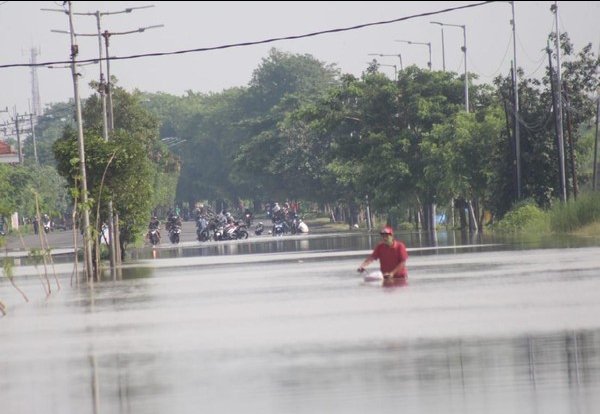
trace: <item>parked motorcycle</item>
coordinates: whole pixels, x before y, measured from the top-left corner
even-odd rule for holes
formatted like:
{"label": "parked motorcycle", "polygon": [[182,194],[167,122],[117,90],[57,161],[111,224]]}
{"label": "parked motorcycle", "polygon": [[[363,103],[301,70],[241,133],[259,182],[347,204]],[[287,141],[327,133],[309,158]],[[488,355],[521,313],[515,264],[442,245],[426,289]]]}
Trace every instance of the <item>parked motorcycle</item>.
{"label": "parked motorcycle", "polygon": [[272,232],[273,236],[283,236],[286,231],[286,223],[283,221],[276,221],[273,226],[273,228]]}
{"label": "parked motorcycle", "polygon": [[247,228],[245,223],[241,221],[237,221],[235,224],[232,235],[236,239],[247,239],[249,235],[247,229]]}
{"label": "parked motorcycle", "polygon": [[204,227],[206,228],[197,228],[196,232],[197,236],[197,240],[201,242],[210,240],[211,238],[211,236],[208,227]]}
{"label": "parked motorcycle", "polygon": [[262,222],[259,222],[254,231],[255,233],[255,235],[260,236],[264,231],[264,226]]}
{"label": "parked motorcycle", "polygon": [[210,240],[211,238],[208,219],[207,221],[205,217],[199,216],[196,221],[196,230],[197,240],[201,242]]}
{"label": "parked motorcycle", "polygon": [[217,241],[221,241],[225,239],[223,226],[219,225],[215,227],[213,233],[213,240]]}

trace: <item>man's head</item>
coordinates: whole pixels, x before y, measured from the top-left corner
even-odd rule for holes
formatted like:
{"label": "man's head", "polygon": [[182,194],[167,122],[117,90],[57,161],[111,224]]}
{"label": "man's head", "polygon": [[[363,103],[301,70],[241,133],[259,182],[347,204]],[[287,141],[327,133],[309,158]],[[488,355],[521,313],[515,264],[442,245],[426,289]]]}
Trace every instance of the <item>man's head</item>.
{"label": "man's head", "polygon": [[380,232],[381,235],[384,241],[388,244],[392,244],[393,242],[393,230],[391,226],[385,226]]}

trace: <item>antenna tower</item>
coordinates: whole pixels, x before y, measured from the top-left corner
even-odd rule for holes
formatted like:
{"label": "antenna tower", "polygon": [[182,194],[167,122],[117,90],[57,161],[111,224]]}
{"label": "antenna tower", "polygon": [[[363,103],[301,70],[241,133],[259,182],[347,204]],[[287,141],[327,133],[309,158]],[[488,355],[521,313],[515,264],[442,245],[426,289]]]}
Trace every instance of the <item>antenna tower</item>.
{"label": "antenna tower", "polygon": [[40,50],[32,47],[30,51],[31,53],[30,57],[31,71],[31,106],[32,106],[30,110],[33,115],[37,116],[41,115],[42,111],[41,106],[41,101],[39,91],[39,86],[36,62],[37,64],[37,56],[41,54]]}

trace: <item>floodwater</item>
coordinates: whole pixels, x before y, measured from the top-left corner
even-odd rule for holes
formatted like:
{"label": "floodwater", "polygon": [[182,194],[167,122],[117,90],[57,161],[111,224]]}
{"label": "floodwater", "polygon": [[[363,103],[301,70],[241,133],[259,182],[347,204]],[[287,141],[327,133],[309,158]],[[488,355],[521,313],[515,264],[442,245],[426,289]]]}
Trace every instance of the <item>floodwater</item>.
{"label": "floodwater", "polygon": [[5,413],[381,413],[598,413],[600,409],[600,242],[555,240],[553,244],[507,243],[479,239],[476,246],[462,246],[443,238],[436,249],[407,236],[410,257],[408,285],[385,285],[381,282],[365,283],[355,270],[377,239],[327,236],[304,239],[286,239],[213,244],[185,243],[177,248],[141,249],[115,281],[108,276],[92,285],[72,282],[72,265],[58,262],[49,276],[52,293],[46,297],[38,272],[31,266],[14,267],[16,285],[28,296],[28,303],[6,278],[0,278],[0,299],[7,307],[7,315],[0,319],[0,412]]}

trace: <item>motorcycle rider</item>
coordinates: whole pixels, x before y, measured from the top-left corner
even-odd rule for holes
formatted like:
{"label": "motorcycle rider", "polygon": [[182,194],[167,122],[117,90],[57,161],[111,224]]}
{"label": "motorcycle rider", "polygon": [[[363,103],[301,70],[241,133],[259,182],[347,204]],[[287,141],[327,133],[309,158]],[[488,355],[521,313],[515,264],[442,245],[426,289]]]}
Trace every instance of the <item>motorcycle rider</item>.
{"label": "motorcycle rider", "polygon": [[156,230],[159,239],[159,241],[161,237],[160,230],[160,222],[156,216],[152,216],[148,226],[148,236],[150,235],[150,231],[152,230]]}
{"label": "motorcycle rider", "polygon": [[167,231],[169,231],[172,227],[177,226],[181,227],[182,226],[182,222],[180,217],[176,213],[170,212],[168,216],[166,225],[165,226]]}
{"label": "motorcycle rider", "polygon": [[[196,221],[196,231],[197,237],[199,241],[206,240],[210,238],[208,231],[209,222],[208,222],[207,218],[203,215],[199,215]],[[202,234],[205,233],[204,235]]]}
{"label": "motorcycle rider", "polygon": [[246,208],[244,212],[244,220],[248,228],[251,226],[252,222],[253,215],[249,208]]}
{"label": "motorcycle rider", "polygon": [[50,217],[49,218],[48,214],[44,214],[42,218],[42,222],[44,229],[44,230],[47,234],[51,229],[52,231],[52,225]]}

